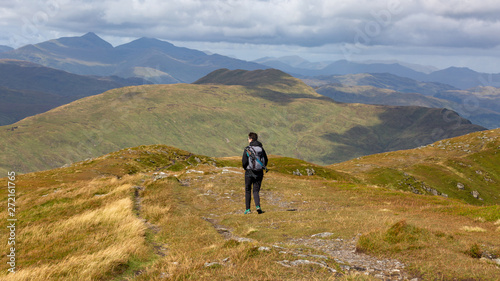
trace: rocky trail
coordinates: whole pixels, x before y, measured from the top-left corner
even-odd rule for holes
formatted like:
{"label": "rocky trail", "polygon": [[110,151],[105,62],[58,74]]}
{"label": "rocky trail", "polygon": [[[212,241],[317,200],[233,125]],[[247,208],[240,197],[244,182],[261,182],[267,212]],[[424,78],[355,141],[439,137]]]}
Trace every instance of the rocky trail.
{"label": "rocky trail", "polygon": [[[285,267],[294,267],[304,265],[316,265],[327,269],[332,272],[335,276],[339,277],[345,274],[354,273],[360,273],[365,275],[369,275],[382,280],[409,280],[416,281],[420,279],[411,277],[405,271],[405,265],[396,260],[385,259],[381,260],[363,253],[356,252],[356,245],[358,237],[354,237],[349,240],[337,238],[332,239],[333,233],[318,233],[310,237],[290,239],[289,241],[278,243],[271,245],[263,245],[258,248],[259,251],[269,251],[274,250],[284,255],[291,255],[297,257],[296,261],[286,259],[276,262]],[[230,229],[218,223],[217,220],[210,218],[203,218],[210,223],[227,240],[234,240],[241,243],[248,242],[256,242],[255,240],[238,236],[232,233]],[[334,259],[336,263],[340,265],[341,271],[333,268],[325,262],[330,259]],[[314,254],[310,254],[308,248],[322,252],[322,255]],[[211,266],[217,264],[217,262],[207,262],[205,266]]]}
{"label": "rocky trail", "polygon": [[[276,243],[271,245],[262,245],[258,247],[258,251],[277,251],[285,257],[292,255],[298,259],[292,260],[284,259],[276,262],[285,267],[295,267],[303,265],[315,265],[324,268],[328,270],[337,277],[347,274],[355,273],[367,275],[383,280],[391,281],[394,280],[406,280],[417,281],[420,279],[409,276],[405,269],[405,265],[397,260],[385,259],[378,259],[372,256],[357,251],[356,246],[360,233],[351,239],[344,239],[336,238],[333,233],[326,232],[315,234],[309,237],[297,238],[290,239],[285,242]],[[229,240],[234,240],[241,243],[250,242],[258,242],[253,239],[237,236],[233,232],[229,227],[222,225],[218,218],[218,215],[211,214],[207,214],[202,218],[211,224],[224,239]],[[270,190],[261,191],[261,197],[266,199],[267,204],[275,205],[284,211],[297,212],[306,211],[295,207],[295,202],[289,202],[285,200],[279,195]],[[224,199],[234,201],[241,200],[241,194],[235,193],[234,192],[221,194],[208,190],[204,195],[213,197],[216,201]],[[206,266],[223,265],[229,261],[225,260],[220,262],[207,261]],[[327,260],[333,260],[339,265],[340,270],[333,268],[326,263]],[[323,254],[311,254],[309,249],[313,249]],[[203,181],[203,177],[198,177],[196,181]],[[237,214],[234,212],[230,212],[226,214]],[[229,170],[225,167],[225,171]]]}

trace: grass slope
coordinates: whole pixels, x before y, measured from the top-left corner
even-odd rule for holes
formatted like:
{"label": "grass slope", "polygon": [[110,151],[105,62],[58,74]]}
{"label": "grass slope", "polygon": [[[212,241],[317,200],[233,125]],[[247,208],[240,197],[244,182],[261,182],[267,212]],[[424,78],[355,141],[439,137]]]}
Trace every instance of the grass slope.
{"label": "grass slope", "polygon": [[387,105],[414,106],[419,106],[435,108],[447,108],[455,111],[475,124],[477,124],[491,129],[500,127],[500,113],[498,104],[500,100],[494,88],[488,87],[478,88],[477,90],[445,91],[438,93],[434,97],[419,93],[405,93],[383,88],[378,88],[371,86],[350,86],[338,84],[330,84],[317,87],[316,92],[340,102]]}
{"label": "grass slope", "polygon": [[[36,116],[30,117],[12,125],[0,127],[0,146],[3,152],[0,156],[0,172],[11,170],[26,172],[52,168],[115,151],[122,148],[146,144],[168,144],[197,153],[214,156],[238,155],[246,144],[246,136],[250,130],[258,132],[269,153],[297,158],[317,163],[334,163],[373,153],[414,147],[446,137],[456,136],[483,129],[466,121],[450,111],[417,107],[390,107],[354,104],[340,104],[320,95],[299,80],[277,70],[249,72],[226,71],[225,77],[239,77],[239,83],[251,82],[252,86],[207,84],[149,85],[114,89],[99,95],[82,99]],[[222,83],[226,82],[227,78],[206,81]]]}
{"label": "grass slope", "polygon": [[[424,196],[366,185],[344,173],[291,158],[270,156],[270,171],[265,177],[261,194],[264,214],[243,215],[243,176],[239,157],[212,158],[162,145],[152,145],[125,149],[63,168],[16,176],[16,274],[0,271],[0,280],[15,280],[245,280],[250,277],[256,280],[376,280],[377,271],[347,269],[344,258],[314,244],[326,245],[349,241],[356,243],[357,251],[367,253],[380,259],[397,259],[405,265],[403,269],[407,277],[422,280],[492,280],[498,277],[499,266],[488,259],[478,259],[483,253],[500,256],[500,214],[498,206],[472,206],[457,200],[433,196]],[[312,176],[296,176],[291,173],[297,169],[303,173],[312,167],[317,173]],[[0,226],[5,229],[7,222],[7,212],[0,212]],[[332,237],[312,239],[312,234],[332,232]],[[281,264],[309,260],[308,264],[286,267]],[[7,202],[7,188],[0,190],[0,200]],[[0,262],[6,269],[7,257],[2,254]],[[7,186],[8,178],[1,178],[0,185]],[[7,241],[6,231],[1,233],[2,240]],[[11,251],[5,243],[2,252]],[[324,267],[337,270],[335,275]]]}
{"label": "grass slope", "polygon": [[[433,189],[450,197],[458,198],[468,203],[478,205],[500,204],[500,129],[472,133],[467,135],[439,141],[421,148],[373,155],[362,157],[330,166],[337,170],[346,172],[362,179],[369,184],[381,185],[388,188],[428,194],[436,193],[430,189]],[[478,199],[473,196],[473,191],[479,191]]]}
{"label": "grass slope", "polygon": [[358,74],[337,75],[329,76],[321,76],[308,78],[304,79],[308,85],[320,87],[329,84],[341,84],[347,86],[372,86],[377,88],[388,89],[399,92],[406,93],[419,93],[428,96],[434,96],[442,92],[450,90],[457,90],[457,88],[446,84],[431,82],[423,82],[404,77],[402,77],[388,73],[360,73]]}
{"label": "grass slope", "polygon": [[0,59],[0,125],[6,125],[14,123],[26,117],[44,112],[56,107],[76,100],[88,96],[99,94],[110,89],[133,85],[140,85],[148,82],[137,78],[130,78],[126,79],[117,77],[98,77],[77,75],[25,61],[5,59]]}

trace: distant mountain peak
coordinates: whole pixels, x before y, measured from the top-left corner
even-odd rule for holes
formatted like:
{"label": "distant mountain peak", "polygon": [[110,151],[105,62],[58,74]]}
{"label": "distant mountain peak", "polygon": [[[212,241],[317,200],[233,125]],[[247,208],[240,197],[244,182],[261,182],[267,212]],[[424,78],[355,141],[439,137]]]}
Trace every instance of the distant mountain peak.
{"label": "distant mountain peak", "polygon": [[93,32],[89,32],[80,37],[83,38],[90,40],[103,40],[100,37]]}
{"label": "distant mountain peak", "polygon": [[67,47],[85,49],[91,48],[95,48],[112,49],[113,47],[112,45],[98,36],[92,32],[88,32],[82,36],[70,37],[64,37],[44,42],[36,45],[44,45],[48,43],[52,43],[56,42],[63,45]]}
{"label": "distant mountain peak", "polygon": [[137,39],[125,44],[119,46],[116,48],[127,48],[142,49],[155,48],[153,47],[160,48],[170,48],[175,47],[174,45],[166,41],[164,41],[154,38],[144,37],[140,37],[142,38]]}

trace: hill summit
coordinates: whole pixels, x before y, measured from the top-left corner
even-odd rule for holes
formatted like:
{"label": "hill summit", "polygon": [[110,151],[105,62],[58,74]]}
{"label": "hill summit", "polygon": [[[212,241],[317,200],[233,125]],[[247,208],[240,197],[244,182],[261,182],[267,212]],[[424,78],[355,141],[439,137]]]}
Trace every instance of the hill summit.
{"label": "hill summit", "polygon": [[194,82],[193,84],[211,84],[234,85],[239,85],[253,87],[258,87],[263,85],[280,84],[286,84],[292,87],[300,83],[301,82],[290,75],[280,70],[274,69],[257,70],[251,71],[238,69],[238,70],[220,69],[210,73],[204,77]]}
{"label": "hill summit", "polygon": [[[330,99],[319,94],[302,81],[280,70],[274,69],[255,70],[251,71],[238,69],[239,70],[220,69],[210,73],[204,77],[192,83],[204,85],[208,84],[229,85],[238,85],[250,88],[258,88],[265,91],[265,89],[270,90],[275,94],[280,93],[295,94],[295,97],[303,97],[307,96],[317,98]],[[283,100],[289,98],[283,96]]]}
{"label": "hill summit", "polygon": [[485,129],[462,118],[452,111],[419,107],[394,107],[352,104],[341,104],[320,95],[301,81],[277,70],[237,71],[219,70],[200,81],[232,84],[238,83],[253,86],[216,84],[178,84],[133,86],[111,90],[99,95],[81,99],[39,115],[27,118],[9,126],[0,127],[0,146],[4,149],[0,157],[0,170],[16,168],[18,172],[25,172],[51,168],[100,155],[123,148],[147,144],[167,144],[199,154],[214,156],[225,156],[238,155],[246,144],[246,136],[249,131],[257,131],[271,154],[293,157],[321,164],[330,164],[369,154],[415,147],[446,138]]}

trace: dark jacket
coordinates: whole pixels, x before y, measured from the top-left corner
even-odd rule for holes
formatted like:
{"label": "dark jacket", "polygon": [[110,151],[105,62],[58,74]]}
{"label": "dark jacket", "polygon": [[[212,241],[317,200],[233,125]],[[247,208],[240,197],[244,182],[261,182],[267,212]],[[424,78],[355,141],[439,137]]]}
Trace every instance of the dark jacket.
{"label": "dark jacket", "polygon": [[[266,167],[268,164],[268,158],[266,153],[262,145],[263,144],[258,141],[253,141],[248,145],[251,146],[257,146],[262,147],[262,151]],[[246,150],[244,150],[242,158],[242,166],[246,171],[246,169],[249,164],[249,160],[247,155]]]}

